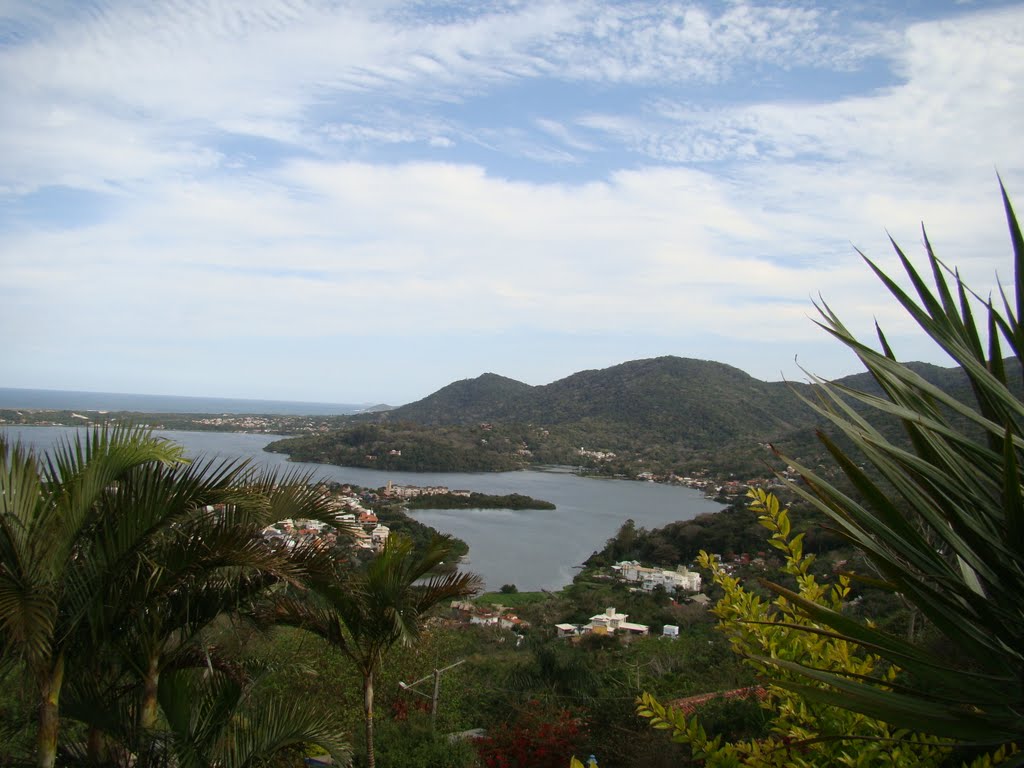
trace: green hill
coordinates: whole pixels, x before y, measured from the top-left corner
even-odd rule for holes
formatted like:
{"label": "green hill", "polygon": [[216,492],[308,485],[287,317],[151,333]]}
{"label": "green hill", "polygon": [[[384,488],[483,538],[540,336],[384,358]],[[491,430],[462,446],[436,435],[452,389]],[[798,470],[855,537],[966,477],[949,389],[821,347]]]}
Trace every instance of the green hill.
{"label": "green hill", "polygon": [[428,425],[442,425],[469,424],[496,419],[510,419],[509,413],[518,410],[517,405],[520,401],[529,401],[535,388],[519,381],[491,373],[484,373],[478,377],[453,382],[420,401],[392,409],[386,416],[390,419]]}
{"label": "green hill", "polygon": [[[624,363],[604,369],[583,371],[547,385],[533,386],[491,373],[453,383],[421,400],[386,412],[353,416],[344,429],[319,436],[278,441],[267,449],[290,453],[295,459],[395,469],[425,470],[469,470],[508,469],[535,464],[566,464],[584,466],[605,474],[708,470],[719,474],[763,471],[767,443],[779,444],[789,455],[813,462],[822,451],[813,434],[820,420],[799,398],[813,394],[809,384],[760,381],[734,367],[716,362],[667,356]],[[969,399],[970,393],[962,371],[924,364],[911,364],[923,377],[960,398]],[[874,381],[865,373],[836,381],[860,390],[878,391]],[[883,425],[884,432],[898,434],[899,424]]]}
{"label": "green hill", "polygon": [[386,415],[389,420],[425,424],[464,425],[486,422],[537,424],[552,426],[577,424],[599,434],[620,433],[616,443],[641,437],[656,437],[660,441],[681,442],[693,448],[710,448],[718,441],[746,437],[763,440],[809,423],[810,415],[787,384],[762,382],[734,367],[715,362],[673,357],[663,357],[629,362],[604,369],[579,372],[548,385],[534,387],[492,374],[454,383],[417,402],[394,409]]}

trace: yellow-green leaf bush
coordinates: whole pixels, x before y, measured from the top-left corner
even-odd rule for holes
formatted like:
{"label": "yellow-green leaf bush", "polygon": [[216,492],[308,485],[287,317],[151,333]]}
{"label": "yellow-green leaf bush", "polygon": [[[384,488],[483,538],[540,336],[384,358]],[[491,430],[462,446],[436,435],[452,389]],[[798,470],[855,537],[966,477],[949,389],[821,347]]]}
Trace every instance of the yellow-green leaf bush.
{"label": "yellow-green leaf bush", "polygon": [[[767,599],[747,589],[712,556],[702,551],[698,560],[725,594],[712,610],[719,619],[718,628],[728,636],[733,649],[765,679],[766,695],[761,704],[772,714],[767,737],[731,742],[704,731],[698,715],[688,716],[644,693],[637,701],[637,712],[656,729],[667,731],[672,740],[690,746],[693,758],[711,768],[742,766],[801,768],[813,766],[941,766],[949,757],[953,744],[936,737],[893,728],[881,720],[834,706],[810,701],[798,692],[804,686],[825,686],[773,662],[782,661],[886,684],[895,683],[899,668],[814,622],[782,595]],[[849,576],[841,575],[831,584],[821,582],[811,571],[815,556],[803,553],[803,534],[793,535],[789,513],[773,495],[759,489],[750,490],[751,508],[770,535],[769,544],[783,555],[782,573],[796,581],[796,592],[804,599],[841,612],[850,594]],[[998,765],[1007,759],[1012,750],[1005,748],[973,760],[972,768]]]}

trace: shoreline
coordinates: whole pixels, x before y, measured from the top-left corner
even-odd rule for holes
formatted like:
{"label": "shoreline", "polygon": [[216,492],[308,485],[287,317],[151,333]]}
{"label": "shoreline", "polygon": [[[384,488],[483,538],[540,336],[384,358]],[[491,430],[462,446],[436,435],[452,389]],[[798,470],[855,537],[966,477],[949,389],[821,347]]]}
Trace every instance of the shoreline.
{"label": "shoreline", "polygon": [[[340,418],[335,416],[311,416],[228,414],[214,416],[210,414],[146,413],[136,412],[84,410],[86,414],[120,417],[95,421],[77,411],[30,408],[16,409],[0,409],[0,428],[43,427],[77,428],[100,426],[106,423],[129,423],[161,431],[187,431],[203,433],[244,434],[266,436],[282,439],[327,431],[327,426],[311,427],[298,433],[289,431],[285,424],[300,419],[308,424],[311,419],[323,420]],[[684,487],[701,491],[705,498],[724,504],[735,503],[753,484],[764,484],[765,478],[759,478],[758,483],[740,482],[725,478],[705,475],[695,476],[641,472],[635,475],[621,474],[607,475],[581,465],[528,463],[515,468],[496,470],[463,469],[439,470],[394,470],[411,474],[473,474],[488,475],[504,472],[531,471],[573,474],[586,479],[623,480]],[[299,459],[296,463],[307,463],[335,467],[376,470],[371,464],[340,464]],[[10,421],[8,417],[15,414],[23,418],[26,413],[44,418],[30,421]],[[286,456],[289,462],[295,461],[291,454],[268,450],[264,452]],[[51,417],[65,415],[64,419],[55,420]]]}

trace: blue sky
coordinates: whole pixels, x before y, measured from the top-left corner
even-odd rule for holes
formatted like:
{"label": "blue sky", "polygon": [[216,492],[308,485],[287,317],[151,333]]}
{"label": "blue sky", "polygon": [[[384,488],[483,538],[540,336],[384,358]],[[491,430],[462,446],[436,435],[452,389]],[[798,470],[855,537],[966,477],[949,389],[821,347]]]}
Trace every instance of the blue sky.
{"label": "blue sky", "polygon": [[858,258],[855,248],[894,268],[887,232],[919,255],[923,220],[938,251],[983,295],[1011,274],[1010,249],[998,197],[996,169],[1024,209],[1024,4],[1006,2],[548,2],[330,2],[318,0],[6,1],[0,3],[0,244],[0,386],[348,402],[409,403],[457,379],[490,371],[535,384],[633,359],[667,354],[723,361],[765,380],[857,372],[856,361],[813,324],[813,299],[821,295],[855,331],[869,338],[877,318],[902,358],[944,362],[913,330]]}

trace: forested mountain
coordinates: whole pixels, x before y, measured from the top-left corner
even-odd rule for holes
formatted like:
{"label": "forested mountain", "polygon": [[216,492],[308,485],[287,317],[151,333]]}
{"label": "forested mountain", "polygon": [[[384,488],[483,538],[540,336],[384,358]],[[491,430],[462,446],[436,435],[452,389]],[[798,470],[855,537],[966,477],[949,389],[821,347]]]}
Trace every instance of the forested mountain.
{"label": "forested mountain", "polygon": [[[560,426],[572,424],[589,425],[600,433],[612,428],[630,438],[643,435],[674,442],[681,440],[692,448],[706,448],[721,440],[747,436],[765,439],[809,424],[813,416],[794,394],[792,385],[782,382],[762,382],[734,367],[715,362],[667,356],[623,363],[606,369],[583,371],[547,385],[533,387],[492,373],[454,383],[417,402],[394,409],[387,414],[386,419],[431,425],[475,424],[481,422],[511,422]],[[794,385],[805,390],[807,385]]]}
{"label": "forested mountain", "polygon": [[492,373],[485,373],[475,378],[453,382],[427,397],[413,403],[389,410],[387,417],[420,424],[437,425],[467,424],[495,419],[509,419],[511,414],[521,410],[520,402],[527,403],[536,387]]}
{"label": "forested mountain", "polygon": [[[772,443],[803,463],[817,463],[823,451],[814,434],[823,421],[800,398],[814,396],[813,386],[805,383],[765,382],[723,363],[667,356],[624,363],[604,369],[583,371],[547,385],[533,386],[491,373],[453,383],[419,401],[385,412],[352,417],[342,430],[274,443],[267,449],[290,453],[294,459],[383,469],[423,471],[502,470],[536,464],[572,464],[605,474],[688,473],[704,469],[716,475],[764,471],[765,444]],[[913,362],[907,366],[933,384],[966,402],[971,397],[967,381],[961,370]],[[867,373],[838,379],[835,384],[880,394],[880,388]],[[875,426],[892,439],[900,439],[901,426],[896,422]]]}

